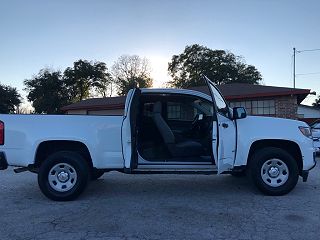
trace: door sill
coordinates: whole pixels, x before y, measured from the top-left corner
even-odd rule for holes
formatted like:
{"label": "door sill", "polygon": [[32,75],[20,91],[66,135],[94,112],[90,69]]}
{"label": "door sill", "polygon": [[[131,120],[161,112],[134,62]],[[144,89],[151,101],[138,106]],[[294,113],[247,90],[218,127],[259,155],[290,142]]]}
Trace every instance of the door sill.
{"label": "door sill", "polygon": [[182,164],[178,164],[164,163],[162,164],[138,164],[137,170],[142,170],[146,169],[153,170],[168,170],[166,169],[173,170],[178,170],[176,171],[183,170],[205,170],[212,171],[217,170],[217,169],[216,165],[206,163],[206,164]]}
{"label": "door sill", "polygon": [[[213,165],[215,164],[211,161],[201,161],[201,160],[206,156],[200,157],[195,161],[182,161],[184,160],[179,161],[177,157],[176,160],[177,161],[169,161],[165,159],[156,161],[150,161],[145,159],[141,156],[139,152],[138,153],[138,165],[153,165],[151,166],[159,165],[163,165],[161,166],[168,165],[181,165],[179,166],[186,165]],[[200,162],[199,159],[200,159],[201,159]]]}
{"label": "door sill", "polygon": [[155,168],[149,169],[151,168],[147,169],[147,168],[145,169],[137,169],[131,172],[133,174],[189,174],[208,175],[213,175],[217,174],[217,169],[208,169],[210,168],[204,169],[193,168],[191,169],[180,169],[182,168],[176,169],[171,168],[153,169]]}

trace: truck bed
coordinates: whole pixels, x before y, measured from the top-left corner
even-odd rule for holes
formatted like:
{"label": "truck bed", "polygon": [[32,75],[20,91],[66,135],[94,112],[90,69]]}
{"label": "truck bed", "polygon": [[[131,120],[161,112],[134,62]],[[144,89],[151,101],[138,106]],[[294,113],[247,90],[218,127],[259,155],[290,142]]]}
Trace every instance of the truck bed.
{"label": "truck bed", "polygon": [[123,163],[121,151],[121,128],[123,116],[101,116],[79,115],[0,115],[0,119],[4,124],[5,129],[4,133],[5,137],[4,145],[0,147],[0,152],[4,152],[6,156],[9,165],[14,166],[27,166],[34,163],[36,153],[39,145],[44,142],[49,141],[75,141],[85,144],[89,151],[95,167],[100,168],[119,168],[123,167]]}

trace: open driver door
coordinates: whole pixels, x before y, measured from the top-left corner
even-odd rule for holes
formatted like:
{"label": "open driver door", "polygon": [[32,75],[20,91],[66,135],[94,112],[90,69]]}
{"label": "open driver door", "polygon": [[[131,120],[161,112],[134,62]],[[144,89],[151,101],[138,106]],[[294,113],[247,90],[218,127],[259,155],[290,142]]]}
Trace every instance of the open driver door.
{"label": "open driver door", "polygon": [[217,166],[218,170],[218,174],[228,171],[232,170],[234,165],[235,156],[236,148],[236,127],[229,108],[225,100],[222,95],[213,82],[209,80],[206,76],[203,76],[207,84],[210,91],[215,111],[216,117],[213,121],[212,138],[212,150]]}

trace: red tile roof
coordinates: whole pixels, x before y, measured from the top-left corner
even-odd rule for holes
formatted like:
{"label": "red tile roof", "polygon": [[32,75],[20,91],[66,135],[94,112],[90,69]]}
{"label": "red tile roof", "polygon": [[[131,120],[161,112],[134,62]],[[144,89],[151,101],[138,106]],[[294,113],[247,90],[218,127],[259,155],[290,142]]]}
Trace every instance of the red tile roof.
{"label": "red tile roof", "polygon": [[[284,96],[296,95],[299,103],[303,101],[308,94],[310,93],[310,89],[298,89],[282,87],[278,87],[261,85],[256,85],[240,83],[236,83],[232,84],[221,85],[217,86],[227,100],[245,99],[254,98]],[[97,98],[93,98],[85,100],[66,106],[62,108],[63,111],[74,110],[98,110],[119,109],[123,109],[124,107],[126,96],[119,96],[117,97]],[[198,87],[193,87],[189,89],[209,94],[209,89],[205,86]]]}
{"label": "red tile roof", "polygon": [[[283,87],[279,87],[260,85],[256,85],[240,83],[236,83],[232,84],[221,85],[217,86],[221,92],[227,100],[243,99],[263,97],[284,96],[293,95],[297,95],[298,99],[298,103],[302,102],[307,95],[310,94],[311,89],[298,89]],[[190,89],[202,92],[209,94],[209,90],[207,86],[202,86],[198,87],[194,87],[190,88]]]}
{"label": "red tile roof", "polygon": [[94,98],[83,100],[79,102],[68,105],[61,108],[61,110],[65,111],[72,110],[83,110],[81,109],[90,110],[97,110],[102,109],[106,110],[111,109],[123,109],[125,104],[126,96],[119,96],[115,97],[97,98]]}

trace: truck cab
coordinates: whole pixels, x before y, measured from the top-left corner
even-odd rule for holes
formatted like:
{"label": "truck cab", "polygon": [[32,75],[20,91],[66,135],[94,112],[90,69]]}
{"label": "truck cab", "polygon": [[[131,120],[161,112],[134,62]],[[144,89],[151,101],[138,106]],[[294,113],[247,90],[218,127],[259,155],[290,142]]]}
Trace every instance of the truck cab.
{"label": "truck cab", "polygon": [[236,108],[234,114],[229,108],[219,91],[213,85],[211,90],[213,98],[203,93],[186,90],[144,89],[134,89],[129,92],[127,99],[122,130],[123,148],[125,167],[126,172],[161,172],[165,169],[165,172],[181,170],[191,172],[195,171],[200,172],[223,173],[232,171],[235,162],[237,133],[235,119],[245,118],[246,114],[244,108]]}

